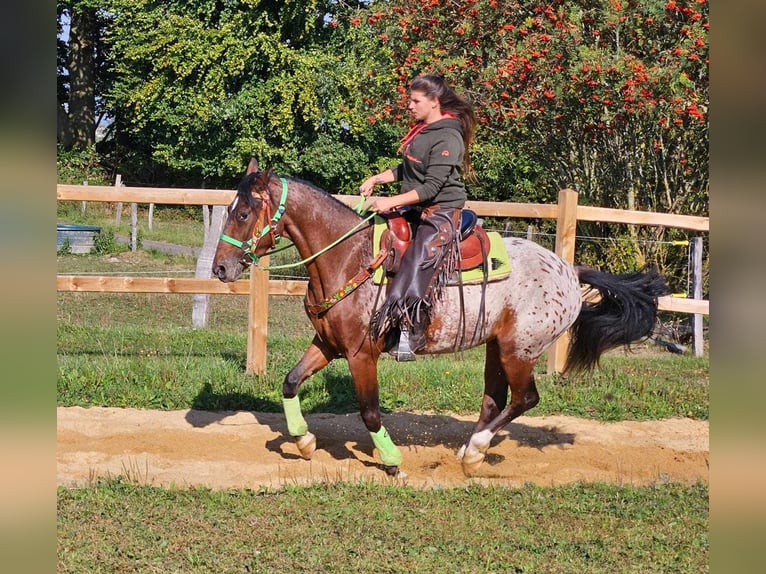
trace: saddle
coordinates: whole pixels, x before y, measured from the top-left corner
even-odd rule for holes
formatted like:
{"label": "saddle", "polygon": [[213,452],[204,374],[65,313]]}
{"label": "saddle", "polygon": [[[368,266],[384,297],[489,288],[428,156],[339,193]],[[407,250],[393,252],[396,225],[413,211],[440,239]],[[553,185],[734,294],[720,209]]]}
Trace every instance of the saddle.
{"label": "saddle", "polygon": [[[383,232],[380,239],[380,250],[388,250],[388,255],[382,264],[387,274],[392,275],[398,271],[403,255],[412,243],[412,226],[415,222],[410,215],[411,211],[405,211],[385,216],[387,227]],[[461,260],[460,271],[465,271],[477,268],[482,264],[490,249],[490,241],[486,231],[478,223],[477,213],[464,208],[461,212],[460,239]]]}

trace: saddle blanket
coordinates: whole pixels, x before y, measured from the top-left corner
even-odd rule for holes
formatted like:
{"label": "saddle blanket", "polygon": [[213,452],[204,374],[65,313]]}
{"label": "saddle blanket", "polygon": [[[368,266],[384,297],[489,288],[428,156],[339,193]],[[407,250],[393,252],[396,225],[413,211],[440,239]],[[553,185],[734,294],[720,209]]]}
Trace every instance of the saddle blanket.
{"label": "saddle blanket", "polygon": [[[490,241],[490,246],[488,256],[488,282],[497,281],[509,275],[511,271],[511,267],[508,254],[502,236],[497,232],[488,230],[487,235]],[[461,280],[463,285],[472,284],[482,284],[484,277],[482,266],[480,265],[472,269],[462,271],[460,281],[458,281],[457,271],[454,278],[447,284],[458,285]],[[387,227],[386,221],[377,216],[374,220],[373,247],[373,256],[377,256],[380,250],[380,239]],[[386,280],[385,270],[382,265],[376,269],[373,276],[374,283],[378,285]]]}

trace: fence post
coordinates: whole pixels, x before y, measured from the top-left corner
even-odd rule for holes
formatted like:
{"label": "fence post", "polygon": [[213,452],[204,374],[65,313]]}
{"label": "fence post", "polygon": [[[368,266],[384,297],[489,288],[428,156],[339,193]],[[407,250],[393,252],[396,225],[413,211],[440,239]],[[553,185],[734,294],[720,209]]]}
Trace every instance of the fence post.
{"label": "fence post", "polygon": [[[115,224],[118,228],[122,220],[121,219],[123,205],[122,201],[117,201],[115,208]],[[115,187],[120,187],[123,185],[122,182],[121,174],[116,174]]]}
{"label": "fence post", "polygon": [[[569,263],[574,263],[574,258],[576,235],[578,194],[574,190],[565,189],[559,191],[555,249],[555,253]],[[570,338],[566,330],[549,349],[548,353],[547,374],[563,372]]]}
{"label": "fence post", "polygon": [[[702,278],[703,242],[701,237],[696,237],[691,240],[692,260],[692,298],[701,300],[703,292]],[[700,314],[692,314],[693,340],[693,347],[694,355],[698,357],[703,356],[704,352],[703,323],[703,316]]]}
{"label": "fence post", "polygon": [[138,248],[138,222],[137,203],[131,203],[131,233],[130,244],[132,252],[136,252]]}
{"label": "fence post", "polygon": [[[265,374],[266,370],[267,340],[268,312],[269,282],[269,271],[251,267],[249,304],[248,313],[248,334],[246,371],[250,374]],[[260,260],[264,266],[268,265],[269,257],[264,257]]]}
{"label": "fence post", "polygon": [[[195,278],[203,278],[207,279],[212,277],[212,264],[226,213],[226,207],[217,205],[212,207],[212,220],[208,214],[208,206],[203,206],[204,219],[204,242],[198,256],[195,273]],[[204,328],[208,326],[210,298],[208,294],[194,294],[192,300],[192,327],[197,328]]]}
{"label": "fence post", "polygon": [[[85,214],[87,202],[83,200],[82,202],[81,200],[81,212],[83,215]],[[83,186],[87,186],[89,181],[85,180],[82,183]]]}

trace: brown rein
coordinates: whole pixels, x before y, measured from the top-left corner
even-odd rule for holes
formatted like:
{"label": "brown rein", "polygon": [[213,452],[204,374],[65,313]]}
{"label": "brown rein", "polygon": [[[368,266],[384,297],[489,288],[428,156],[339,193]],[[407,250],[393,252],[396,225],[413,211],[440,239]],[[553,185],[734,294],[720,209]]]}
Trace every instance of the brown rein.
{"label": "brown rein", "polygon": [[[307,309],[313,316],[318,316],[331,308],[355,290],[361,285],[371,278],[377,268],[381,265],[388,255],[388,249],[381,249],[377,256],[372,260],[368,266],[353,277],[342,287],[319,303],[307,303]],[[308,297],[310,292],[306,292]]]}

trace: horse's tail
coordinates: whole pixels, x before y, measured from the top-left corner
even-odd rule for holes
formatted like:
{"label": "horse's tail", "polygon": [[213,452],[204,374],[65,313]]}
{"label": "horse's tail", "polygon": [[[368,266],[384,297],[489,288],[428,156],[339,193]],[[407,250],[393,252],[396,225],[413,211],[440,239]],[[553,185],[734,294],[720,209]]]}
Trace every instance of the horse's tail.
{"label": "horse's tail", "polygon": [[571,328],[570,346],[564,371],[590,370],[598,365],[602,353],[620,346],[626,346],[649,335],[655,326],[658,305],[657,297],[670,293],[667,285],[654,267],[631,273],[617,275],[583,267],[576,267],[580,282],[590,286],[585,294],[586,298],[592,290],[597,290],[601,297],[593,301],[584,301],[581,311]]}

